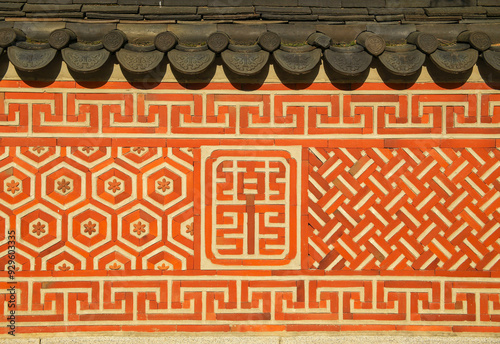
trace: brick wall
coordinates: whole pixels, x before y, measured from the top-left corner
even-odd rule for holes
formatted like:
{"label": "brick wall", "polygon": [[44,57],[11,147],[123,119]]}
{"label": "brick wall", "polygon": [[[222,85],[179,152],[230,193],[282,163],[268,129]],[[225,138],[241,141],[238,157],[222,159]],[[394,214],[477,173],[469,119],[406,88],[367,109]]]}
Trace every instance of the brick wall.
{"label": "brick wall", "polygon": [[0,83],[0,224],[0,266],[5,267],[1,284],[4,305],[8,301],[9,231],[15,246],[15,270],[17,333],[130,331],[145,332],[379,331],[498,332],[500,276],[499,183],[500,94],[494,85],[481,82],[477,70],[462,84],[435,84],[424,71],[415,84],[386,84],[372,76],[363,84],[332,84],[319,76],[309,84],[282,84],[271,75],[261,86],[228,82],[217,76],[207,84],[178,84],[173,77],[146,88],[137,88],[116,74],[106,83],[77,83],[66,74],[49,83],[21,80],[9,70]]}

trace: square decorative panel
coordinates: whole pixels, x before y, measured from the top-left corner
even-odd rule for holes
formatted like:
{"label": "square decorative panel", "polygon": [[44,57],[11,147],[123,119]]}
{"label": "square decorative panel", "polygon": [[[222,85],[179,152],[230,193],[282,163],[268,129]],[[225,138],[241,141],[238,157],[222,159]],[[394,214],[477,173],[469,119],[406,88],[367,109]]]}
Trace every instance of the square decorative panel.
{"label": "square decorative panel", "polygon": [[255,269],[282,268],[291,269],[300,268],[300,179],[301,147],[288,147],[281,149],[265,147],[201,147],[203,204],[202,208],[202,248],[201,267],[209,269],[215,268],[222,269],[246,268]]}

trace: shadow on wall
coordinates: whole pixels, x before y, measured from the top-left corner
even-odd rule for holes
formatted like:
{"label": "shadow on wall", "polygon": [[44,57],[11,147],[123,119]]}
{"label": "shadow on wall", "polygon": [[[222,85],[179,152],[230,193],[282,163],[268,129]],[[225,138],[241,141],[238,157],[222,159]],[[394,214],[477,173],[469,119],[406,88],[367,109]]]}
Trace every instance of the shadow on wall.
{"label": "shadow on wall", "polygon": [[[18,69],[16,69],[18,76],[28,85],[34,87],[46,87],[50,85],[55,82],[61,71],[62,58],[60,54],[57,54],[55,58],[44,68],[33,72],[22,71]],[[8,64],[5,64],[5,69],[8,69]],[[1,67],[0,67],[3,71],[3,62]]]}
{"label": "shadow on wall", "polygon": [[[167,73],[171,73],[178,83],[187,89],[202,89],[208,86],[214,79],[218,68],[222,67],[225,75],[234,88],[248,91],[257,90],[268,80],[270,65],[273,65],[276,75],[282,84],[292,90],[306,89],[316,82],[322,65],[326,75],[334,87],[341,90],[355,90],[362,86],[367,80],[371,69],[376,70],[383,83],[389,88],[397,90],[409,89],[417,82],[422,73],[422,68],[410,76],[399,76],[392,73],[375,58],[371,64],[370,68],[359,74],[350,76],[341,74],[333,69],[329,64],[320,62],[316,67],[306,74],[294,75],[285,71],[276,63],[272,60],[257,74],[250,76],[238,75],[225,66],[219,58],[202,73],[191,75],[182,73],[168,66],[168,62],[165,58],[156,68],[146,73],[133,73],[124,69],[119,64],[115,56],[111,56],[104,66],[97,71],[89,73],[77,72],[68,68],[69,74],[76,83],[82,87],[89,88],[97,88],[102,87],[114,78],[114,74],[118,77],[122,77],[130,83],[131,87],[144,90],[153,89],[164,80]],[[33,72],[27,72],[16,69],[18,77],[32,87],[47,87],[56,81],[61,74],[63,60],[58,53],[56,57],[46,68]],[[469,80],[472,74],[472,69],[462,73],[453,74],[442,71],[433,63],[428,58],[424,65],[433,81],[440,87],[447,89],[454,89],[463,85]],[[500,89],[500,72],[490,67],[480,58],[477,63],[478,70],[485,83],[493,89]],[[4,78],[8,70],[9,60],[4,53],[0,58],[0,79]],[[116,65],[120,66],[120,72],[116,69]]]}
{"label": "shadow on wall", "polygon": [[494,89],[500,89],[500,72],[495,69],[488,66],[486,62],[482,59],[478,59],[477,66],[480,74],[485,83],[490,87]]}
{"label": "shadow on wall", "polygon": [[466,71],[461,73],[453,74],[444,72],[431,62],[428,59],[424,65],[427,67],[427,70],[433,81],[439,86],[445,89],[454,89],[458,88],[462,86],[467,82],[470,77],[472,73],[472,69]]}

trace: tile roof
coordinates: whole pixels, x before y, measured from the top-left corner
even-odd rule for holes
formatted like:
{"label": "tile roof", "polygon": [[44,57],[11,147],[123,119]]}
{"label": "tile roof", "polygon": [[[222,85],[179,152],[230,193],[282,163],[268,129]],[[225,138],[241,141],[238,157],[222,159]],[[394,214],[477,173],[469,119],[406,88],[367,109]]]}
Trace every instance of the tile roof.
{"label": "tile roof", "polygon": [[127,21],[160,20],[188,21],[209,20],[258,20],[342,22],[362,21],[375,22],[404,22],[439,21],[458,22],[480,20],[486,21],[500,19],[499,3],[495,0],[236,0],[232,1],[228,0],[1,0],[0,5],[0,19],[13,18],[53,18],[76,19],[101,19]]}
{"label": "tile roof", "polygon": [[250,76],[257,74],[269,63],[273,63],[286,72],[293,74],[305,74],[316,68],[321,59],[336,72],[347,76],[365,73],[376,59],[390,73],[404,77],[417,73],[427,59],[446,73],[463,73],[471,69],[481,57],[489,67],[500,71],[500,7],[495,0],[241,0],[235,1],[217,0],[0,0],[0,15],[5,16],[0,22],[0,49],[7,51],[8,58],[18,70],[33,71],[43,68],[52,61],[60,50],[64,60],[70,69],[84,73],[94,72],[103,66],[113,53],[124,70],[134,73],[148,73],[166,59],[177,72],[185,74],[198,74],[210,67],[218,56],[231,73]]}

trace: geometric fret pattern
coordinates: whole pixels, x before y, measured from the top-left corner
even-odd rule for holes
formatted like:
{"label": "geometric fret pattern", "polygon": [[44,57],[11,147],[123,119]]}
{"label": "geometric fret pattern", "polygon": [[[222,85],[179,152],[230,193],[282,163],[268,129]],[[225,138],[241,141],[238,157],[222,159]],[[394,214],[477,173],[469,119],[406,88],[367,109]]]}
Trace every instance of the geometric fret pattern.
{"label": "geometric fret pattern", "polygon": [[[383,331],[500,332],[500,94],[486,85],[472,83],[460,89],[436,89],[436,85],[421,84],[395,90],[384,84],[366,83],[355,91],[338,89],[332,84],[317,83],[306,89],[292,89],[278,84],[265,84],[251,92],[236,89],[232,84],[212,83],[209,88],[189,90],[168,82],[148,91],[132,89],[128,83],[114,83],[94,89],[57,83],[45,88],[22,88],[16,83],[1,80],[0,109],[0,317],[9,315],[10,287],[15,284],[16,333],[103,331],[159,332],[208,331],[216,332],[309,331]],[[15,257],[8,253],[14,242]]]}
{"label": "geometric fret pattern", "polygon": [[207,90],[154,89],[146,91],[133,91],[116,88],[92,90],[78,88],[72,89],[56,82],[50,87],[19,92],[17,87],[4,87],[0,93],[0,133],[6,137],[53,137],[70,138],[78,135],[89,138],[115,138],[119,136],[143,138],[190,138],[194,135],[199,138],[225,137],[230,138],[252,138],[270,134],[276,138],[328,138],[332,135],[349,138],[358,137],[385,138],[407,136],[433,138],[465,138],[476,133],[500,136],[500,95],[483,84],[472,84],[471,88],[455,90],[439,90],[432,87],[417,87],[404,90],[395,90],[383,84],[374,84],[355,91],[346,91],[322,84],[312,90],[300,91],[281,89],[266,85],[250,93],[222,83]]}
{"label": "geometric fret pattern", "polygon": [[17,317],[24,320],[22,326],[18,326],[18,333],[32,333],[40,330],[40,325],[66,327],[75,331],[134,331],[149,332],[153,328],[157,331],[167,332],[184,331],[215,331],[219,332],[240,331],[345,331],[362,330],[369,331],[394,330],[409,331],[498,332],[500,319],[500,278],[478,278],[473,281],[446,278],[405,276],[364,276],[360,279],[350,276],[308,276],[299,280],[295,277],[255,276],[242,276],[237,279],[226,276],[164,276],[138,277],[94,276],[92,280],[58,277],[57,282],[52,279],[37,278],[18,283],[19,294],[31,293],[33,299],[21,298],[18,303]]}
{"label": "geometric fret pattern", "polygon": [[405,148],[397,149],[338,149],[309,148],[309,240],[310,268],[330,270],[476,270],[481,271],[500,270],[500,208],[500,149],[436,148],[426,149]]}

